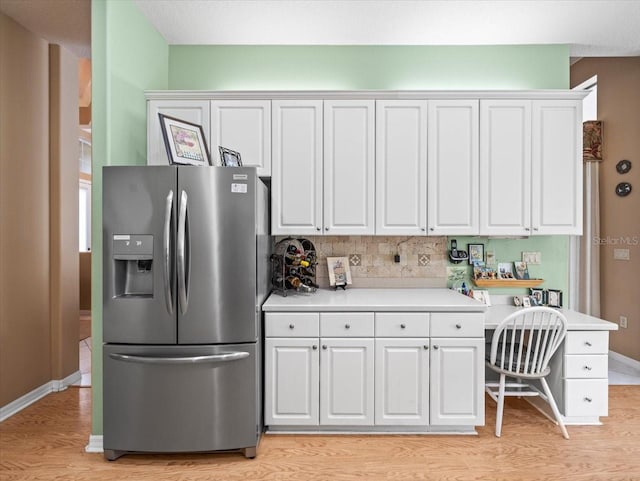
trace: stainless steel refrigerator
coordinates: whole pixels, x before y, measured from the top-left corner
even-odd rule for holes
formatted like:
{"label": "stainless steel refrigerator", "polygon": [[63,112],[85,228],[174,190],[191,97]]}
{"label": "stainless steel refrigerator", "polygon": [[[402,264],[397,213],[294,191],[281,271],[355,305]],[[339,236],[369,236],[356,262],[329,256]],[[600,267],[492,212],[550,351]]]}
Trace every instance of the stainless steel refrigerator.
{"label": "stainless steel refrigerator", "polygon": [[261,405],[262,380],[261,323],[261,306],[268,293],[270,238],[268,234],[268,190],[252,168],[175,166],[147,166],[143,167],[104,167],[103,172],[103,373],[104,451],[106,459],[113,460],[128,452],[198,452],[243,449],[246,457],[254,457],[262,430]]}

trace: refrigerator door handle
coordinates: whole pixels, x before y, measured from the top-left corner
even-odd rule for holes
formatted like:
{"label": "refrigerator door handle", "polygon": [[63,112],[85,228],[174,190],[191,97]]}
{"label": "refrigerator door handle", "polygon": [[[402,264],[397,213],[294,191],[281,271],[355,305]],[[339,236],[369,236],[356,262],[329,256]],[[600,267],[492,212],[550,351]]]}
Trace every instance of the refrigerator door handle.
{"label": "refrigerator door handle", "polygon": [[183,357],[152,357],[112,353],[109,355],[112,359],[120,361],[147,364],[195,364],[214,363],[227,362],[239,360],[249,357],[250,353],[240,351],[238,352],[231,352],[212,355],[193,356]]}
{"label": "refrigerator door handle", "polygon": [[165,215],[163,236],[164,260],[164,283],[166,307],[169,314],[173,314],[173,300],[171,286],[171,239],[170,235],[171,231],[171,221],[174,193],[171,189],[166,197]]}
{"label": "refrigerator door handle", "polygon": [[186,286],[186,248],[185,244],[186,238],[186,224],[187,206],[188,198],[187,193],[183,190],[181,194],[179,209],[177,243],[177,259],[178,281],[178,297],[181,314],[185,314],[188,307],[188,298]]}

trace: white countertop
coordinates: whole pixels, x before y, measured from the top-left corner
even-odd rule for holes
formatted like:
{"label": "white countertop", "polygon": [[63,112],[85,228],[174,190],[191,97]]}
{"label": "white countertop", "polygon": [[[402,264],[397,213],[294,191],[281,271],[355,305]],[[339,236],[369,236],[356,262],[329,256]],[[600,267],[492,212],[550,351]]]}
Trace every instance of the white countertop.
{"label": "white countertop", "polygon": [[[618,329],[618,325],[614,323],[607,321],[572,310],[562,308],[558,310],[563,313],[567,319],[568,323],[568,330],[604,330],[609,331]],[[508,305],[495,305],[488,308],[485,314],[485,329],[495,329],[500,322],[510,314],[522,308]]]}
{"label": "white countertop", "polygon": [[441,288],[419,289],[404,288],[398,289],[381,289],[347,288],[346,290],[320,289],[316,293],[306,294],[288,292],[286,298],[278,293],[272,293],[262,306],[262,310],[266,312],[276,312],[337,311],[346,312],[350,311],[391,312],[418,312],[422,311],[437,312],[449,311],[462,312],[483,312],[488,308],[480,302],[449,289]]}

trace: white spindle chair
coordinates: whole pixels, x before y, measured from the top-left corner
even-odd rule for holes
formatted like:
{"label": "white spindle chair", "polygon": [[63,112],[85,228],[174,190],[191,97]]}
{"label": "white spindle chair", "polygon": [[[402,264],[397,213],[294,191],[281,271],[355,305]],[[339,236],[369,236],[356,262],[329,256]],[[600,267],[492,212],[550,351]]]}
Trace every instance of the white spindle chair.
{"label": "white spindle chair", "polygon": [[[550,372],[549,362],[566,335],[567,325],[566,317],[559,311],[546,307],[532,307],[519,310],[505,318],[496,329],[492,338],[490,354],[487,367],[500,374],[499,382],[487,382],[485,390],[497,404],[496,425],[496,436],[500,438],[505,396],[539,396],[549,403],[565,439],[569,437],[554,399],[545,378]],[[544,393],[535,386],[524,381],[540,380]],[[516,378],[517,382],[506,382],[506,377]]]}

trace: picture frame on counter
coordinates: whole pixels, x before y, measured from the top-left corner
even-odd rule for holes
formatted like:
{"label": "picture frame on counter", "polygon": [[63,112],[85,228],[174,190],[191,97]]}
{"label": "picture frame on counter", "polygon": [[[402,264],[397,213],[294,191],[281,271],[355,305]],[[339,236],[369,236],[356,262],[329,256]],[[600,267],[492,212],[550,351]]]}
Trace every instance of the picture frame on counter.
{"label": "picture frame on counter", "polygon": [[468,261],[469,265],[473,265],[476,263],[484,263],[484,244],[467,244],[468,250],[467,248],[468,254]]}
{"label": "picture frame on counter", "polygon": [[242,167],[241,155],[239,152],[220,146],[218,148],[219,150],[221,165],[228,167]]}
{"label": "picture frame on counter", "polygon": [[537,306],[543,306],[547,304],[545,290],[540,288],[530,288],[530,294],[531,300],[532,305]]}
{"label": "picture frame on counter", "polygon": [[491,301],[489,293],[489,291],[485,289],[473,289],[472,293],[472,297],[488,306],[491,306]]}
{"label": "picture frame on counter", "polygon": [[529,296],[523,296],[522,299],[522,307],[527,308],[527,307],[531,307],[531,303],[530,298]]}
{"label": "picture frame on counter", "polygon": [[168,158],[170,164],[202,166],[207,166],[211,165],[211,159],[202,126],[160,113],[158,113],[163,138]]}
{"label": "picture frame on counter", "polygon": [[329,280],[330,287],[345,287],[352,284],[352,279],[350,270],[348,257],[327,257],[327,261]]}
{"label": "picture frame on counter", "polygon": [[550,307],[560,308],[563,304],[563,298],[562,291],[557,289],[547,289],[547,305]]}

